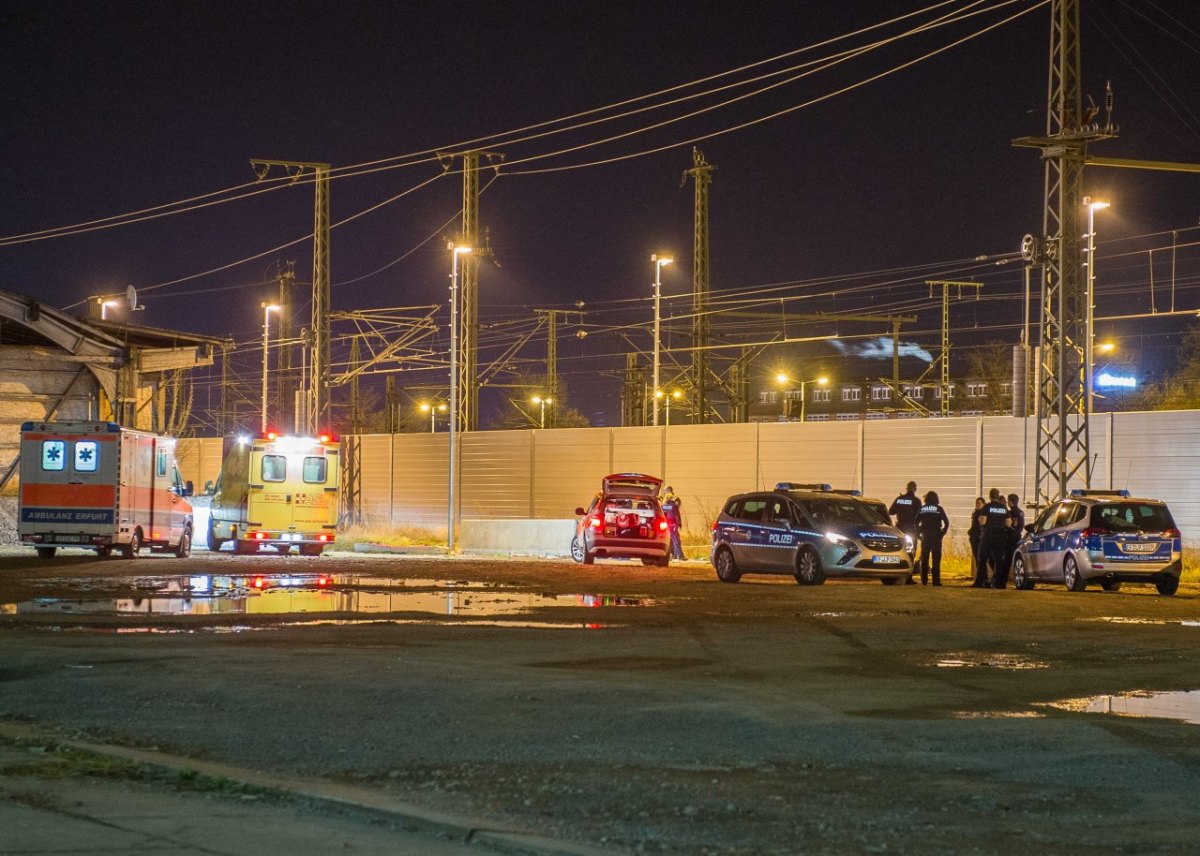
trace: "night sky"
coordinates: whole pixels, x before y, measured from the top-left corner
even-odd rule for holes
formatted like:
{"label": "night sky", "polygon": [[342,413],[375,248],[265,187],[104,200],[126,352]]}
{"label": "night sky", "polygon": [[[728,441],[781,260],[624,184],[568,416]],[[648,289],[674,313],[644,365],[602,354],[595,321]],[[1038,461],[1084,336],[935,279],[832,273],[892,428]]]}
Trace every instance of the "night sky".
{"label": "night sky", "polygon": [[[445,147],[619,102],[810,46],[933,4],[874,0],[740,3],[632,2],[417,3],[391,2],[0,2],[0,287],[64,307],[135,284],[145,306],[135,322],[254,342],[276,260],[296,259],[299,279],[310,279],[311,245],[306,242],[216,274],[160,285],[255,255],[311,232],[312,187],[293,187],[180,215],[51,240],[11,243],[14,236],[149,208],[254,181],[250,157],[329,162],[337,168]],[[686,107],[663,108],[557,136],[493,145],[509,162],[483,194],[481,216],[497,261],[482,267],[480,306],[485,340],[500,348],[532,323],[533,309],[587,303],[587,338],[563,337],[559,359],[576,406],[594,419],[618,420],[618,381],[592,382],[598,369],[615,370],[631,346],[613,327],[648,349],[653,252],[672,253],[679,263],[664,270],[665,318],[690,307],[692,190],[679,182],[692,160],[689,140],[802,104],[886,71],[1025,9],[1029,14],[926,61],[803,109],[698,143],[715,170],[711,193],[712,287],[717,298],[805,296],[792,311],[916,312],[920,318],[905,338],[933,349],[940,319],[922,279],[981,277],[987,298],[955,307],[956,343],[1016,338],[1021,266],[993,264],[1041,227],[1043,171],[1036,152],[1011,146],[1012,138],[1044,132],[1050,6],[1022,0],[955,25],[905,40],[751,99],[663,128],[556,157],[541,156],[679,115]],[[1120,138],[1096,146],[1097,155],[1200,163],[1200,5],[1191,0],[1082,0],[1084,89],[1102,104],[1105,80],[1113,81]],[[459,177],[449,174],[332,233],[334,310],[444,304],[450,261],[444,247],[462,199]],[[1084,191],[1114,202],[1099,222],[1097,315],[1150,311],[1148,248],[1200,240],[1200,176],[1090,168]],[[335,223],[435,177],[443,169],[434,161],[337,180],[331,185]],[[1143,374],[1162,372],[1181,322],[1156,319],[1099,325],[1141,356]],[[1184,247],[1176,256],[1176,308],[1200,307],[1200,252]],[[757,69],[758,74],[901,32],[898,24]],[[1170,250],[1155,253],[1156,309],[1169,308]],[[837,369],[834,348],[819,343],[783,358]],[[443,373],[401,373],[399,383],[417,393],[445,383]],[[580,169],[530,173],[665,147],[658,153]],[[668,324],[667,345],[683,347],[687,320]],[[717,321],[759,338],[772,326]],[[537,341],[521,353],[532,361],[545,347]],[[758,366],[765,375],[779,359],[769,355]],[[954,0],[940,14],[972,5]]]}

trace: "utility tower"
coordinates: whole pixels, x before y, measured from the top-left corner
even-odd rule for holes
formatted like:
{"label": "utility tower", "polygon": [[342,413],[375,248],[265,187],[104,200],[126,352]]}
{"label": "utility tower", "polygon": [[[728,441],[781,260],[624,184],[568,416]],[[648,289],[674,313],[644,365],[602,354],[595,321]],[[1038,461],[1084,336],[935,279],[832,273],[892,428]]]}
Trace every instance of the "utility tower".
{"label": "utility tower", "polygon": [[1036,407],[1038,430],[1034,504],[1041,508],[1066,494],[1071,480],[1080,475],[1085,486],[1090,485],[1088,418],[1091,410],[1086,381],[1087,372],[1089,296],[1081,262],[1081,214],[1082,176],[1089,144],[1116,136],[1111,123],[1111,100],[1108,119],[1103,127],[1082,115],[1079,10],[1079,0],[1052,0],[1046,136],[1018,138],[1013,144],[1040,149],[1045,166],[1043,240],[1031,242],[1027,260],[1042,266],[1040,363]]}
{"label": "utility tower", "polygon": [[274,410],[279,428],[290,433],[300,430],[294,423],[295,392],[298,387],[293,371],[296,367],[293,362],[293,339],[295,334],[293,288],[295,281],[295,262],[291,260],[279,268],[277,275],[278,288],[279,324],[277,371],[277,400]]}
{"label": "utility tower", "polygon": [[963,288],[975,288],[977,295],[982,286],[981,282],[934,280],[925,282],[931,288],[942,287],[941,342],[941,352],[939,359],[941,372],[940,383],[940,415],[947,418],[950,414],[950,324],[949,314],[950,296],[950,289],[958,288],[958,297],[961,298]]}
{"label": "utility tower", "polygon": [[693,147],[693,167],[684,172],[682,184],[692,177],[694,188],[693,281],[693,315],[691,377],[691,400],[694,424],[708,424],[711,406],[708,396],[708,381],[710,330],[709,299],[710,295],[709,212],[709,188],[715,166],[707,162],[698,147]]}
{"label": "utility tower", "polygon": [[314,435],[329,427],[330,351],[330,164],[260,159],[252,159],[250,163],[260,181],[267,178],[272,167],[282,167],[294,184],[306,176],[311,176],[315,192],[313,246],[313,289],[310,349],[310,380],[307,392],[307,425],[295,426],[297,431],[302,429]]}
{"label": "utility tower", "polygon": [[487,254],[486,248],[481,246],[479,224],[479,173],[481,157],[497,165],[504,158],[502,154],[477,150],[455,153],[439,152],[438,156],[445,170],[449,170],[457,159],[462,161],[462,220],[459,243],[471,248],[471,252],[459,255],[459,325],[461,333],[458,338],[458,405],[457,424],[460,431],[472,431],[478,429],[478,403],[480,383],[478,376],[478,341],[479,329],[478,296],[479,266],[480,257]]}
{"label": "utility tower", "polygon": [[346,452],[343,463],[344,488],[343,493],[343,507],[341,519],[342,524],[354,524],[362,522],[362,481],[361,436],[363,429],[363,410],[361,404],[359,381],[359,371],[361,367],[361,361],[359,339],[356,337],[351,340],[350,351],[350,370],[352,374],[350,382],[350,435],[344,442]]}

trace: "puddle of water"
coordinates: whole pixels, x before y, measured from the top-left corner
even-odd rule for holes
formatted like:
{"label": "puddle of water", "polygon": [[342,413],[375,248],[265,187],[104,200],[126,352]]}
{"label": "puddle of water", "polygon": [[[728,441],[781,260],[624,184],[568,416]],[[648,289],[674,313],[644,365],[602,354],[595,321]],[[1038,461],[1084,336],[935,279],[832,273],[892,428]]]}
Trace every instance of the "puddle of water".
{"label": "puddle of water", "polygon": [[1045,703],[1044,706],[1072,712],[1089,713],[1104,713],[1129,717],[1170,719],[1191,724],[1200,724],[1200,690],[1156,692],[1144,691],[1112,695],[1103,695]]}
{"label": "puddle of water", "polygon": [[[517,591],[488,583],[424,579],[401,580],[351,575],[254,575],[246,576],[206,576],[138,579],[132,582],[138,593],[127,597],[79,598],[43,597],[3,606],[4,612],[21,615],[69,614],[74,615],[157,615],[170,616],[281,615],[301,613],[335,613],[378,614],[416,612],[455,616],[508,616],[548,607],[625,607],[650,605],[649,599],[589,594],[553,594]],[[130,581],[113,581],[116,585],[130,586]]]}
{"label": "puddle of water", "polygon": [[951,718],[962,719],[1017,719],[1044,718],[1046,714],[1036,711],[955,711],[951,713]]}
{"label": "puddle of water", "polygon": [[941,668],[993,668],[1005,670],[1027,670],[1049,668],[1049,663],[1029,658],[1019,655],[996,653],[981,654],[975,653],[954,653],[943,655],[932,661],[931,665]]}
{"label": "puddle of water", "polygon": [[201,633],[230,634],[270,631],[286,628],[328,626],[413,625],[438,626],[489,627],[560,630],[603,630],[619,628],[624,625],[599,623],[563,623],[530,621],[474,620],[437,621],[425,619],[316,619],[309,621],[294,621],[257,625],[215,625],[183,627],[137,626],[114,628],[75,626],[46,626],[39,629],[56,632],[94,634],[103,635],[181,635]]}
{"label": "puddle of water", "polygon": [[1094,622],[1129,625],[1179,625],[1189,627],[1200,627],[1200,620],[1176,619],[1159,619],[1136,617],[1114,616],[1077,618],[1076,621],[1087,622]]}

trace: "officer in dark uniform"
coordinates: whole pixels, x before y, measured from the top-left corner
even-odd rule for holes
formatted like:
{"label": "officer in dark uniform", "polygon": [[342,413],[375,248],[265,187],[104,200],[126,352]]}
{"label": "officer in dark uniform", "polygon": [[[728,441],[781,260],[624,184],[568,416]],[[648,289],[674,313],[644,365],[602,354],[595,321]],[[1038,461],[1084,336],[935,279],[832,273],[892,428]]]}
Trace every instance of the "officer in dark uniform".
{"label": "officer in dark uniform", "polygon": [[918,535],[917,526],[917,515],[922,503],[916,494],[917,486],[915,482],[910,481],[906,487],[906,492],[895,499],[887,511],[895,520],[895,526],[912,538],[914,553]]}
{"label": "officer in dark uniform", "polygon": [[1020,506],[1020,496],[1014,493],[1008,495],[1008,510],[1010,521],[1010,525],[1006,533],[1005,559],[1003,570],[997,572],[993,579],[992,587],[1001,589],[1006,587],[1009,574],[1017,546],[1023,534],[1025,522],[1025,516]]}
{"label": "officer in dark uniform", "polygon": [[921,584],[925,585],[931,573],[933,586],[940,586],[940,568],[943,538],[950,527],[950,521],[939,501],[938,493],[931,491],[925,495],[924,503],[918,511],[917,526],[920,538],[921,552],[917,563],[920,573]]}
{"label": "officer in dark uniform", "polygon": [[1001,579],[1004,572],[1005,553],[1009,537],[1008,533],[1011,523],[1008,507],[1005,503],[999,490],[993,487],[989,493],[989,502],[983,506],[976,515],[982,529],[976,574],[972,587],[989,588],[987,567],[990,560],[992,564],[994,579]]}

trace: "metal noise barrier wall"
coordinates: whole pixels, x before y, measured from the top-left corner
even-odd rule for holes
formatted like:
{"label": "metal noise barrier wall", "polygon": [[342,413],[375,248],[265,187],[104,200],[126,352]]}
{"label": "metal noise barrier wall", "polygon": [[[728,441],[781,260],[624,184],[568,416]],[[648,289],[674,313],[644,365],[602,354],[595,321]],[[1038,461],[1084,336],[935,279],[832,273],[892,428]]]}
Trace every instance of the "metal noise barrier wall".
{"label": "metal noise barrier wall", "polygon": [[[682,499],[686,529],[697,531],[709,526],[730,494],[771,487],[778,481],[829,483],[839,489],[854,489],[889,502],[913,479],[920,493],[936,490],[951,519],[955,539],[964,539],[974,498],[992,488],[1033,498],[1037,433],[1034,420],[1000,416],[808,423],[764,423],[474,432],[461,435],[461,519],[569,518],[598,491],[602,477],[612,472],[642,472],[662,476]],[[1128,488],[1134,495],[1166,499],[1189,545],[1200,545],[1200,493],[1194,486],[1200,467],[1200,410],[1098,414],[1091,421],[1092,488]],[[362,498],[364,518],[372,523],[445,528],[447,487],[447,434],[363,435],[362,439]],[[198,486],[217,477],[220,439],[180,440],[181,471]]]}

